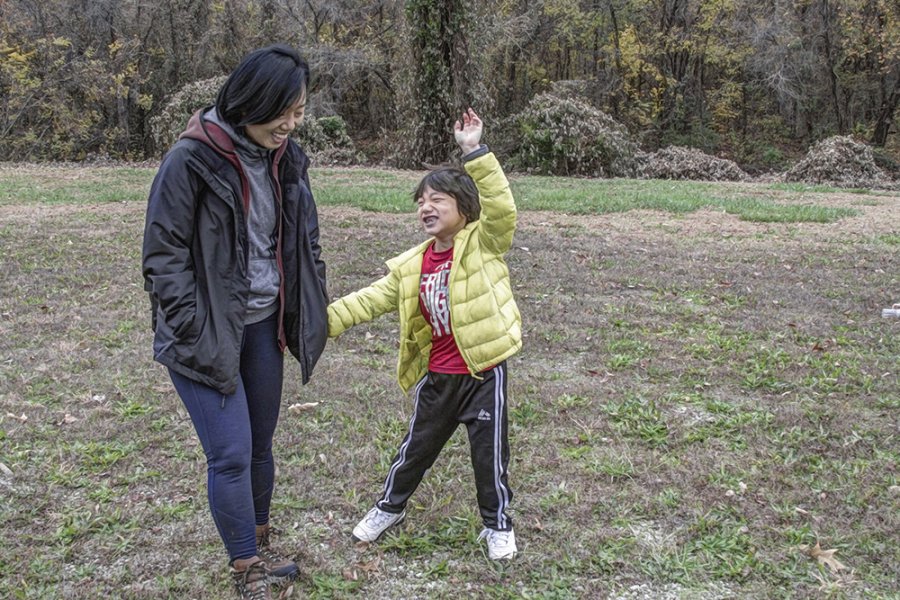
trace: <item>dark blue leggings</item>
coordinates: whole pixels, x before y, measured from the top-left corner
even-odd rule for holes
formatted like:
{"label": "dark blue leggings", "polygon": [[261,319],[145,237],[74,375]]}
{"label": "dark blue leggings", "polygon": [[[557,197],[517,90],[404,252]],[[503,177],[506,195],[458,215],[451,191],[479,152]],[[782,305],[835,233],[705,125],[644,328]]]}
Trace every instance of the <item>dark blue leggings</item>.
{"label": "dark blue leggings", "polygon": [[207,458],[208,474],[208,499],[213,518],[232,561],[251,557],[257,554],[255,526],[267,524],[274,483],[274,461],[272,451],[272,441],[278,418],[281,400],[283,375],[283,355],[277,344],[277,314],[270,318],[245,327],[240,360],[240,376],[236,392],[228,396],[170,370],[172,381],[190,416]]}

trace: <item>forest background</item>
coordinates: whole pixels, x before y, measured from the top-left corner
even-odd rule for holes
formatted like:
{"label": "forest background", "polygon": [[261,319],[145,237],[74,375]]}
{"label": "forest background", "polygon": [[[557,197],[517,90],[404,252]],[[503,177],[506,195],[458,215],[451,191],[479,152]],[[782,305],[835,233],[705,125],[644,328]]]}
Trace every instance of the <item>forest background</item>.
{"label": "forest background", "polygon": [[671,145],[689,146],[736,162],[750,174],[782,170],[817,141],[833,135],[849,135],[872,144],[879,164],[896,167],[900,152],[896,134],[900,96],[900,4],[893,0],[568,0],[477,2],[462,0],[255,0],[212,1],[206,0],[0,0],[0,160],[65,161],[92,159],[155,160],[167,149],[155,123],[178,92],[227,73],[247,51],[279,40],[297,46],[310,61],[314,80],[308,112],[314,119],[329,118],[354,142],[354,162],[410,167],[447,158],[447,119],[472,103],[497,130],[528,136],[530,124],[520,116],[552,103],[577,101],[614,119],[645,152]]}
{"label": "forest background", "polygon": [[[307,119],[297,134],[314,159],[313,180],[333,298],[370,283],[385,259],[421,241],[409,197],[423,164],[448,157],[448,120],[470,103],[486,118],[486,140],[502,159],[520,209],[516,243],[507,257],[528,336],[510,384],[510,420],[519,558],[501,566],[484,556],[465,435],[460,429],[416,494],[408,521],[375,545],[355,546],[348,534],[380,485],[408,421],[409,406],[394,382],[396,320],[381,319],[331,342],[310,385],[301,389],[298,366],[287,379],[279,437],[278,546],[303,565],[294,597],[341,598],[879,599],[900,598],[900,448],[898,444],[900,320],[881,316],[898,298],[900,154],[897,111],[900,80],[900,3],[896,0],[660,0],[467,2],[449,1],[0,0],[0,486],[0,598],[227,598],[232,586],[205,497],[205,456],[164,370],[152,361],[147,297],[140,279],[140,246],[149,185],[162,155],[192,110],[210,101],[221,80],[248,50],[280,40],[301,48],[313,68]],[[722,158],[705,170],[640,157],[682,145]],[[711,174],[718,182],[663,181],[665,175]],[[811,147],[821,147],[820,160],[795,162]],[[545,172],[618,178],[534,176]],[[839,180],[843,191],[808,180]],[[772,182],[787,167],[798,176]]]}

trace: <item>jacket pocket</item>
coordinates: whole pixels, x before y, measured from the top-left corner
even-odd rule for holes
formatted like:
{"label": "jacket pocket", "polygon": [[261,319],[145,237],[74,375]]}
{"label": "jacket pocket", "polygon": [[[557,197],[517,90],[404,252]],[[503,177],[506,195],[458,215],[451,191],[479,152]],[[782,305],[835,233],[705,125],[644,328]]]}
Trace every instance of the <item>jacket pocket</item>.
{"label": "jacket pocket", "polygon": [[152,276],[152,293],[156,300],[158,309],[157,318],[163,320],[176,339],[183,339],[193,328],[197,313],[196,283],[193,272],[183,272],[173,274]]}
{"label": "jacket pocket", "polygon": [[410,324],[412,328],[411,335],[406,338],[405,342],[410,353],[421,354],[427,357],[429,355],[432,344],[432,332],[430,326],[425,322],[424,318],[420,318],[415,320],[421,323],[414,322]]}

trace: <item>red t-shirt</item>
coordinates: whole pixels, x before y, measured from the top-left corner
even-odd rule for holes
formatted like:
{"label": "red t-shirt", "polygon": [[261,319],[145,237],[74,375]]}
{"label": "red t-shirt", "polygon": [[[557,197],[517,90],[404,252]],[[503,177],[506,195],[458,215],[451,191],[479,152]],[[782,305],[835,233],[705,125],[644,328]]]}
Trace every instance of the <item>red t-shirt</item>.
{"label": "red t-shirt", "polygon": [[425,252],[423,258],[419,300],[420,310],[432,327],[432,346],[429,362],[429,370],[440,373],[463,374],[470,372],[459,351],[453,335],[450,319],[448,281],[453,258],[453,248],[440,252],[435,252],[433,243]]}

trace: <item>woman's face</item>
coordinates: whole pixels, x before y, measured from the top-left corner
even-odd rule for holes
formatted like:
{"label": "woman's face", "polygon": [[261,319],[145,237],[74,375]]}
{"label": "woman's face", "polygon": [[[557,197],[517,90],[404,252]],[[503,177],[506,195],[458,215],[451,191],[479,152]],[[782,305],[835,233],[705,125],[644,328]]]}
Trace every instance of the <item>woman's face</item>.
{"label": "woman's face", "polygon": [[278,149],[290,134],[303,120],[305,110],[306,96],[305,90],[293,105],[288,107],[280,116],[266,123],[245,125],[246,136],[258,145],[268,149]]}

